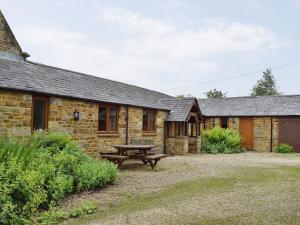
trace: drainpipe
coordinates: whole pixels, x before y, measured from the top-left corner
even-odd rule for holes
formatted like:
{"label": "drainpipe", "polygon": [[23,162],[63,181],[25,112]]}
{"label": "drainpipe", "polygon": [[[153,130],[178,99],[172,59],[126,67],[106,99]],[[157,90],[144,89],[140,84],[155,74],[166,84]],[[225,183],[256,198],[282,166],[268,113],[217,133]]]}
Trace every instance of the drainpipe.
{"label": "drainpipe", "polygon": [[167,123],[165,120],[164,125],[164,130],[163,145],[163,151],[165,155],[166,153],[166,143],[167,129]]}
{"label": "drainpipe", "polygon": [[128,143],[128,105],[126,105],[126,111],[125,115],[126,129],[125,127],[126,131],[125,130],[126,133],[126,138],[125,136],[126,141],[125,139],[126,146]]}
{"label": "drainpipe", "polygon": [[271,129],[271,132],[270,130],[271,135],[270,140],[270,152],[274,151],[273,150],[273,145],[272,147],[273,143],[273,117],[271,117],[271,127],[270,125]]}

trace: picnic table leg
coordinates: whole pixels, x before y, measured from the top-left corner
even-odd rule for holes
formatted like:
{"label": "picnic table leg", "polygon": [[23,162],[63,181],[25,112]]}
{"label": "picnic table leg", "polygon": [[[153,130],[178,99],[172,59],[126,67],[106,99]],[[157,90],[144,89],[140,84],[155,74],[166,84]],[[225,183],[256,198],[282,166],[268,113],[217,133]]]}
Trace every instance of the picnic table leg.
{"label": "picnic table leg", "polygon": [[155,165],[154,165],[152,160],[148,160],[149,163],[152,169],[154,169]]}
{"label": "picnic table leg", "polygon": [[145,164],[143,165],[147,165],[148,161],[143,159],[142,158],[142,162]]}
{"label": "picnic table leg", "polygon": [[119,165],[117,166],[121,166],[124,161],[125,160],[118,160],[117,164]]}
{"label": "picnic table leg", "polygon": [[157,164],[157,162],[161,159],[156,159],[154,163],[154,168]]}

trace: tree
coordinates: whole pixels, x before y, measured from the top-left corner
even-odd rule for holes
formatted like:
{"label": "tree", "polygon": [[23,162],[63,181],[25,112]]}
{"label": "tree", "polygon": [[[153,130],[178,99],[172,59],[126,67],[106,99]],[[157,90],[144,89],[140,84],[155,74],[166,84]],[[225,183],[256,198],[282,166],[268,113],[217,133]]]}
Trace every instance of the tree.
{"label": "tree", "polygon": [[228,93],[223,92],[220,90],[212,89],[214,90],[211,90],[203,94],[206,94],[207,98],[222,98],[226,97],[226,94]]}
{"label": "tree", "polygon": [[264,71],[263,73],[263,77],[257,81],[257,82],[252,89],[251,97],[252,96],[259,96],[274,95],[278,95],[280,94],[277,89],[276,85],[276,81],[272,73],[271,68],[269,68]]}

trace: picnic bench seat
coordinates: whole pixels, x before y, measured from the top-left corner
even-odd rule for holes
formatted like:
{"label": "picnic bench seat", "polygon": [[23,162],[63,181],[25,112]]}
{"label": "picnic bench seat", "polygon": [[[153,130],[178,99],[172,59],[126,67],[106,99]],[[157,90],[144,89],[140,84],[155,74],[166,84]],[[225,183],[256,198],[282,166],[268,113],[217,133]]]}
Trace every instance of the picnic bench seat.
{"label": "picnic bench seat", "polygon": [[149,162],[150,165],[152,169],[156,166],[157,162],[161,159],[167,157],[167,155],[165,154],[154,154],[156,155],[151,155],[145,156],[146,161]]}
{"label": "picnic bench seat", "polygon": [[129,156],[124,156],[113,154],[101,154],[101,157],[113,162],[119,165],[120,166],[125,160],[129,159]]}

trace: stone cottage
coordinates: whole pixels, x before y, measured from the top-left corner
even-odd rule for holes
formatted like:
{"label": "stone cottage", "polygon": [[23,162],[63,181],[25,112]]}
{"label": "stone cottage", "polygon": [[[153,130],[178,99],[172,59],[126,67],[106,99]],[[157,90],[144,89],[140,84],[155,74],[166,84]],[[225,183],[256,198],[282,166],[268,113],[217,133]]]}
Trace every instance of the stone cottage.
{"label": "stone cottage", "polygon": [[[98,152],[111,150],[113,144],[127,144],[139,142],[156,144],[158,152],[167,152],[171,154],[183,154],[189,152],[195,152],[200,152],[200,131],[201,113],[196,98],[180,99],[158,92],[135,86],[72,71],[28,61],[29,54],[23,52],[2,13],[0,11],[0,133],[6,132],[9,136],[24,137],[37,130],[50,130],[68,133],[84,147],[89,154],[98,156]],[[166,127],[174,129],[174,133],[166,133]]]}
{"label": "stone cottage", "polygon": [[286,143],[292,145],[296,151],[300,152],[300,95],[292,95],[290,96],[272,96],[250,97],[221,98],[215,99],[199,99],[198,101],[202,112],[205,117],[205,121],[204,125],[205,129],[210,129],[213,127],[231,128],[239,131],[243,139],[243,144],[247,149],[262,152],[272,152],[281,143]]}

